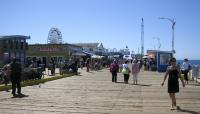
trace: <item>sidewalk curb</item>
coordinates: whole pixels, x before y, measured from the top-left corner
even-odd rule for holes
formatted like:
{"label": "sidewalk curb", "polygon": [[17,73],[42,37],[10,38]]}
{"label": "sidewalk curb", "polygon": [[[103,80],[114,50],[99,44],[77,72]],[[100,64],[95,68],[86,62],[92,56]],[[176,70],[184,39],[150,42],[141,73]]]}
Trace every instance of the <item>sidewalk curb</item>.
{"label": "sidewalk curb", "polygon": [[[66,74],[62,75],[53,77],[46,78],[33,80],[29,80],[27,81],[21,82],[21,86],[24,87],[28,86],[37,85],[41,83],[45,83],[46,82],[55,80],[68,77],[73,76],[76,74]],[[3,85],[5,86],[0,86],[0,91],[4,91],[10,89],[12,89],[12,86],[10,82],[7,86]]]}

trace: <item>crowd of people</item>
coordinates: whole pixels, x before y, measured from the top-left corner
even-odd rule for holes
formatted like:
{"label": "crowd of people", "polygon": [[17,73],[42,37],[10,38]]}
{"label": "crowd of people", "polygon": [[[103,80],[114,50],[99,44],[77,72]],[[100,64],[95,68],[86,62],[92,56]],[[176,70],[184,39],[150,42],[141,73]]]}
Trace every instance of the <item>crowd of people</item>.
{"label": "crowd of people", "polygon": [[[109,66],[112,77],[112,82],[118,82],[117,80],[117,76],[120,71],[123,74],[124,78],[124,83],[127,84],[129,83],[129,78],[131,74],[133,78],[133,84],[136,85],[138,84],[138,79],[141,69],[143,66],[142,61],[136,59],[132,61],[124,60],[126,61],[119,61],[115,58],[112,63],[106,62],[105,65],[103,61],[96,61],[96,59],[93,63],[89,58],[83,63],[80,62],[81,69],[84,65],[86,67],[86,71],[90,73],[91,66],[94,66],[94,69],[97,70],[99,66],[100,65],[105,66],[103,65],[107,66],[106,64],[109,64]],[[177,109],[175,93],[179,92],[179,78],[181,81],[184,88],[186,83],[187,85],[188,83],[188,73],[192,68],[192,67],[189,62],[188,59],[184,59],[184,62],[181,64],[176,64],[176,60],[175,58],[171,58],[166,72],[162,83],[160,84],[163,86],[165,82],[165,81],[168,77],[168,91],[171,101],[171,110]],[[11,81],[12,85],[12,93],[13,97],[20,96],[22,96],[21,89],[21,76],[22,68],[20,63],[19,62],[18,63],[16,58],[13,58],[12,62],[8,64],[5,65],[2,70],[4,74],[4,82],[6,86],[9,82],[9,80]],[[78,63],[76,60],[74,63],[74,72],[78,72]],[[181,72],[184,76],[184,78],[181,78]],[[128,63],[131,62],[131,65]],[[17,88],[17,93],[16,91]]]}
{"label": "crowd of people", "polygon": [[[163,86],[166,79],[168,78],[168,91],[171,101],[171,110],[174,110],[179,108],[180,107],[176,105],[176,99],[175,94],[179,92],[179,78],[181,81],[184,88],[186,83],[187,85],[188,83],[188,73],[192,68],[192,67],[189,62],[188,59],[184,59],[184,62],[181,64],[176,64],[176,60],[175,58],[171,58],[169,62],[169,66],[167,68],[166,72],[164,76],[163,83],[162,81],[161,86]],[[133,60],[133,63],[130,65],[129,65],[129,61],[124,61],[124,63],[120,65],[117,61],[117,60],[114,59],[110,66],[110,71],[112,75],[112,82],[117,82],[117,73],[120,72],[120,66],[122,66],[122,72],[124,76],[124,83],[127,84],[128,84],[129,78],[131,73],[133,77],[133,84],[136,85],[138,84],[138,78],[140,71],[142,67],[142,62],[141,62],[137,60]],[[184,78],[183,78],[181,74],[183,74]],[[145,64],[144,67],[146,67]],[[130,66],[132,67],[130,68],[129,66]],[[145,71],[145,68],[144,69]]]}

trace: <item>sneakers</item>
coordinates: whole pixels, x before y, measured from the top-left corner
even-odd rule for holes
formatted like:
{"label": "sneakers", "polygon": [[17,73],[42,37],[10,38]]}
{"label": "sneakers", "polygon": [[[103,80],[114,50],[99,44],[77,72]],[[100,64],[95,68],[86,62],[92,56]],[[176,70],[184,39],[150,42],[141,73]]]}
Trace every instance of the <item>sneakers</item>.
{"label": "sneakers", "polygon": [[13,97],[26,97],[26,95],[21,93],[17,94],[13,94]]}
{"label": "sneakers", "polygon": [[18,95],[17,94],[13,94],[13,97],[17,97]]}
{"label": "sneakers", "polygon": [[26,95],[21,93],[17,95],[20,97],[25,97]]}

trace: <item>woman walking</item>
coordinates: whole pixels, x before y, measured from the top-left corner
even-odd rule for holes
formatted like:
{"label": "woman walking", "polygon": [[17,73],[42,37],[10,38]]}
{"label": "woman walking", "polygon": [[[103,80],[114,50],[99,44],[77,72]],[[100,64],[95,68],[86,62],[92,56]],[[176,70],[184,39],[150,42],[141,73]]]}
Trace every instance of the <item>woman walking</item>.
{"label": "woman walking", "polygon": [[140,71],[140,63],[139,65],[138,60],[134,60],[132,65],[132,69],[133,81],[134,86],[136,84],[137,86],[138,82],[138,75]]}
{"label": "woman walking", "polygon": [[131,71],[130,70],[128,66],[128,61],[124,61],[126,62],[122,65],[123,67],[122,72],[124,75],[124,83],[127,84],[128,84],[129,76],[131,75],[129,75]]}
{"label": "woman walking", "polygon": [[165,74],[164,79],[161,85],[163,86],[165,81],[168,75],[168,92],[172,102],[171,103],[171,110],[173,110],[177,108],[176,104],[176,100],[175,93],[179,92],[179,83],[178,78],[180,78],[182,83],[183,87],[185,87],[185,83],[184,82],[180,77],[181,76],[180,74],[180,70],[177,66],[176,64],[176,60],[175,58],[171,58],[170,61],[170,67],[169,65]]}

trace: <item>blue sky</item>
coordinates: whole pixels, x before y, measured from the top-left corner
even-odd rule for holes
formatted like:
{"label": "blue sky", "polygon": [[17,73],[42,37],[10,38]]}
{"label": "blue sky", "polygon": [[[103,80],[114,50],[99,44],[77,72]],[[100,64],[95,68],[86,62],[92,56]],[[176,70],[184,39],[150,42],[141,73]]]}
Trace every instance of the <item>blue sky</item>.
{"label": "blue sky", "polygon": [[98,42],[102,42],[105,48],[112,48],[123,49],[126,45],[137,54],[141,46],[141,18],[144,17],[144,43],[145,53],[147,49],[157,49],[158,41],[152,38],[154,37],[160,37],[161,49],[167,51],[171,50],[171,43],[172,37],[171,22],[167,20],[161,20],[159,17],[173,18],[176,22],[175,29],[175,48],[176,52],[175,57],[179,59],[187,58],[192,59],[200,59],[200,54],[198,50],[200,47],[200,25],[200,14],[198,13],[200,10],[200,0],[0,0],[0,35],[30,35],[31,39],[27,41],[31,44],[36,43],[46,43],[47,41],[48,33],[51,27],[59,28],[62,34],[64,42],[71,43]]}

